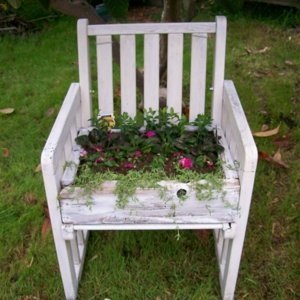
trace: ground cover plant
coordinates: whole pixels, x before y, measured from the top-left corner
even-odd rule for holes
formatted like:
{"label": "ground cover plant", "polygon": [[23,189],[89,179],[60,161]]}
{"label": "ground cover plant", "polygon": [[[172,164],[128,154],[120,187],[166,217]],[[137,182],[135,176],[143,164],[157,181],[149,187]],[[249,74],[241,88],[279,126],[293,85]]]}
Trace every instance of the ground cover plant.
{"label": "ground cover plant", "polygon": [[[0,109],[13,108],[12,114],[0,113],[0,281],[1,299],[63,299],[63,291],[52,239],[47,221],[47,215],[41,175],[38,168],[41,151],[70,82],[77,81],[76,42],[75,21],[68,18],[61,18],[57,21],[46,24],[43,31],[24,37],[5,36],[0,39]],[[272,136],[255,138],[260,152],[268,153],[272,158],[280,148],[281,158],[289,168],[282,167],[263,159],[259,161],[249,222],[236,292],[236,299],[299,299],[298,268],[299,259],[297,241],[299,222],[299,172],[300,168],[299,91],[300,44],[299,27],[279,23],[274,20],[270,23],[270,17],[257,19],[241,14],[229,20],[225,77],[234,80],[251,128],[255,132],[261,131],[263,124],[271,129],[280,126],[278,133]],[[80,286],[79,299],[219,299],[218,276],[212,240],[210,235],[199,240],[192,230],[179,232],[179,242],[177,232],[96,232],[91,234],[86,264]],[[197,20],[210,19],[215,13],[203,9]]]}

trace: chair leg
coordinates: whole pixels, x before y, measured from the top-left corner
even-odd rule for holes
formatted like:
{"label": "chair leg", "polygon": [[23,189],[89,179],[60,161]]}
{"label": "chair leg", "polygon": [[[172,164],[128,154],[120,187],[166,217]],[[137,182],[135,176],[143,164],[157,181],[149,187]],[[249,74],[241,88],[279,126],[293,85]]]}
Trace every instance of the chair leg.
{"label": "chair leg", "polygon": [[236,285],[239,269],[243,246],[246,228],[242,228],[237,226],[235,235],[233,239],[224,239],[223,244],[222,255],[221,262],[222,266],[220,266],[220,281],[222,297],[223,300],[230,300],[234,299],[234,293]]}
{"label": "chair leg", "polygon": [[88,232],[86,231],[75,231],[73,236],[74,237],[66,240],[61,232],[53,233],[54,237],[59,266],[63,284],[66,300],[74,300],[77,298],[77,294],[78,286],[82,271],[83,267],[86,250],[87,246]]}

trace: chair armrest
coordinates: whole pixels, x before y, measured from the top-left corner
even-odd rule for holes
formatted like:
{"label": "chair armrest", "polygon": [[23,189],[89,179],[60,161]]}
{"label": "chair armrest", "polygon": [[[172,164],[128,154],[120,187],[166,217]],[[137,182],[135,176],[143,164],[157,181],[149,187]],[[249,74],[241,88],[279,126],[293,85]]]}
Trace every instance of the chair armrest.
{"label": "chair armrest", "polygon": [[41,162],[42,170],[44,174],[50,174],[54,175],[59,167],[63,168],[62,164],[64,164],[67,159],[66,154],[66,145],[70,148],[72,148],[72,144],[74,141],[78,129],[81,125],[81,104],[80,87],[79,83],[72,83],[63,102],[62,106],[56,119],[46,143],[41,156]]}
{"label": "chair armrest", "polygon": [[255,173],[256,169],[258,155],[256,146],[250,129],[244,112],[234,85],[231,80],[224,81],[223,96],[223,101],[221,125],[233,159],[239,167],[238,171],[241,178],[243,172],[251,172]]}

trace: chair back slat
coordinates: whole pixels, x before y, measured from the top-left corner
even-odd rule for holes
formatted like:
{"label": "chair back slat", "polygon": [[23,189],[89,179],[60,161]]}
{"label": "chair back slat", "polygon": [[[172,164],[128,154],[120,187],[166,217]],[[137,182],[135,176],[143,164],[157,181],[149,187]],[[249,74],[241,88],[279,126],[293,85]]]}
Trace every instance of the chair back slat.
{"label": "chair back slat", "polygon": [[168,34],[168,56],[167,79],[167,104],[168,108],[173,108],[176,113],[181,117],[182,109],[182,83],[183,61],[183,34],[179,34]]}
{"label": "chair back slat", "polygon": [[206,72],[207,50],[207,34],[192,34],[191,57],[191,62],[190,85],[190,102],[189,117],[189,121],[194,121],[198,114],[204,114],[205,110],[205,100],[206,78]]}
{"label": "chair back slat", "polygon": [[97,46],[97,67],[98,89],[98,98],[99,110],[101,114],[108,114],[112,113],[114,109],[113,100],[113,86],[112,51],[112,37],[109,35],[104,35],[102,36],[97,36],[96,40]]}
{"label": "chair back slat", "polygon": [[144,37],[144,107],[147,111],[151,108],[156,111],[159,109],[159,34],[145,34]]}
{"label": "chair back slat", "polygon": [[139,34],[152,34],[156,33],[158,34],[181,33],[215,33],[216,29],[216,22],[203,22],[199,23],[153,23],[131,24],[119,24],[97,25],[90,25],[88,28],[88,36],[107,35],[116,35]]}
{"label": "chair back slat", "polygon": [[227,28],[226,23],[226,18],[222,16],[218,16],[220,17],[216,17],[216,37],[214,58],[213,81],[212,109],[212,117],[215,123],[219,125],[221,122],[222,103],[223,93],[224,78],[225,66],[226,40],[226,34]]}
{"label": "chair back slat", "polygon": [[89,44],[87,32],[88,30],[88,20],[84,19],[80,19],[77,24],[77,29],[78,51],[78,55],[79,77],[81,97],[81,100],[84,104],[82,108],[82,126],[89,126],[90,123],[89,120],[91,118],[92,108],[91,97],[90,93],[91,89],[91,76],[90,65]]}
{"label": "chair back slat", "polygon": [[121,79],[121,113],[127,112],[133,118],[136,114],[136,54],[135,39],[135,35],[120,35],[120,57]]}

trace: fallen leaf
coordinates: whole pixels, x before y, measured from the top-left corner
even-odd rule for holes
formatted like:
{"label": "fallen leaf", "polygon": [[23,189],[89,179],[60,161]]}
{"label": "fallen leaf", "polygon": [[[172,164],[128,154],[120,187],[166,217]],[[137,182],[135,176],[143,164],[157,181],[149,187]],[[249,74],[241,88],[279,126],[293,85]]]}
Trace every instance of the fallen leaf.
{"label": "fallen leaf", "polygon": [[287,61],[286,59],[285,64],[289,66],[293,66],[294,64],[292,61],[288,60]]}
{"label": "fallen leaf", "polygon": [[24,197],[26,203],[31,204],[35,204],[37,203],[37,199],[35,195],[34,194],[29,192],[30,193],[26,193]]}
{"label": "fallen leaf", "polygon": [[0,109],[0,113],[3,114],[7,114],[5,115],[10,114],[14,112],[14,108],[3,108],[5,109]]}
{"label": "fallen leaf", "polygon": [[272,48],[268,47],[265,47],[261,49],[256,51],[256,53],[257,53],[261,54],[266,52],[270,50]]}
{"label": "fallen leaf", "polygon": [[282,167],[288,168],[288,165],[282,160],[282,156],[281,154],[280,147],[273,156],[272,159],[273,157],[274,162],[275,162],[279,165],[284,166]]}
{"label": "fallen leaf", "polygon": [[253,50],[252,52],[252,49],[245,47],[245,49],[248,54],[252,54]]}
{"label": "fallen leaf", "polygon": [[268,130],[269,128],[270,127],[266,124],[263,124],[261,128],[261,131],[264,132]]}
{"label": "fallen leaf", "polygon": [[270,50],[272,48],[265,46],[267,47],[265,47],[261,49],[256,50],[249,48],[245,47],[246,52],[249,54],[262,54]]}
{"label": "fallen leaf", "polygon": [[259,158],[261,159],[269,162],[276,166],[285,168],[289,168],[287,164],[286,163],[282,161],[280,152],[277,151],[273,157],[266,152],[262,151],[259,151],[258,154],[259,154]]}
{"label": "fallen leaf", "polygon": [[267,137],[275,135],[279,132],[280,127],[280,123],[277,127],[271,130],[256,132],[253,133],[253,136],[258,137]]}
{"label": "fallen leaf", "polygon": [[210,234],[210,230],[209,230],[203,229],[205,230],[195,230],[194,232],[197,238],[200,240],[206,245],[208,244]]}
{"label": "fallen leaf", "polygon": [[55,111],[56,110],[52,107],[48,109],[45,114],[48,118],[49,117],[52,115],[53,115],[53,114]]}
{"label": "fallen leaf", "polygon": [[7,148],[3,148],[3,157],[9,157],[10,155],[9,149]]}
{"label": "fallen leaf", "polygon": [[34,173],[35,172],[36,173],[41,172],[42,168],[41,170],[41,164],[39,164],[35,169]]}
{"label": "fallen leaf", "polygon": [[49,218],[47,217],[45,217],[42,227],[41,234],[43,239],[44,238],[45,238],[50,230],[51,228],[51,222]]}

